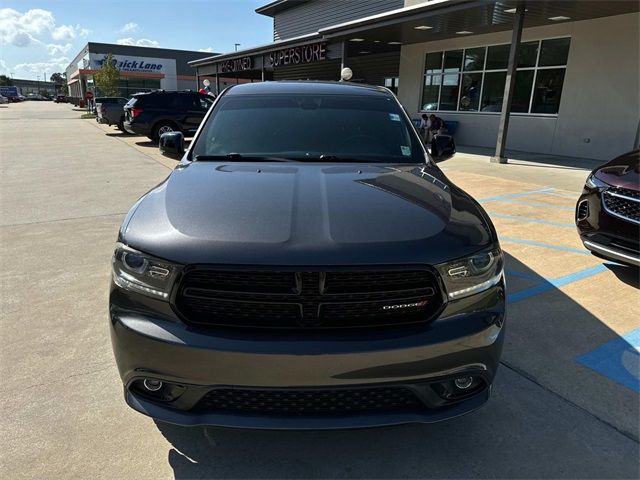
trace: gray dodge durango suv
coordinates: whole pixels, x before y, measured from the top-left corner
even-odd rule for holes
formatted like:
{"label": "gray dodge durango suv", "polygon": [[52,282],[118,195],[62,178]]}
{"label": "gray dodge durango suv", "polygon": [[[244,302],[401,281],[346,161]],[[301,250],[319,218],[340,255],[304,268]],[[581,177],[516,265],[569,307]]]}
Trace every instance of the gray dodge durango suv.
{"label": "gray dodge durango suv", "polygon": [[[113,256],[110,313],[112,343],[127,402],[134,409],[159,420],[184,425],[211,425],[256,428],[345,428],[437,421],[469,413],[488,401],[502,348],[505,316],[503,257],[493,225],[479,204],[447,179],[426,151],[408,116],[389,89],[333,82],[268,82],[233,86],[218,96],[176,169],[134,205],[123,222]],[[164,135],[161,143],[181,146],[181,132]]]}

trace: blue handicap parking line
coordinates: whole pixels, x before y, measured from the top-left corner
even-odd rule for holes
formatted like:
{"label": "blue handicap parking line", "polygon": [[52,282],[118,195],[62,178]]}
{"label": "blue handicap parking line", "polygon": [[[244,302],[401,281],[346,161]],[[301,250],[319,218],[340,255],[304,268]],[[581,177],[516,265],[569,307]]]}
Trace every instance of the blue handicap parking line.
{"label": "blue handicap parking line", "polygon": [[577,200],[581,194],[579,193],[566,193],[560,192],[548,191],[546,192],[541,192],[547,195],[554,196],[567,199],[572,199],[576,201],[578,201]]}
{"label": "blue handicap parking line", "polygon": [[637,393],[640,393],[640,327],[619,338],[617,338],[577,358],[577,362],[622,385],[632,390]]}
{"label": "blue handicap parking line", "polygon": [[578,271],[556,279],[548,279],[541,277],[538,279],[544,283],[542,283],[507,295],[507,303],[513,303],[554,289],[592,276],[607,270],[606,266],[602,264],[582,270]]}
{"label": "blue handicap parking line", "polygon": [[569,228],[574,229],[577,227],[572,223],[564,223],[551,221],[529,217],[517,215],[513,215],[493,212],[488,212],[491,217],[507,219],[528,223],[542,224],[547,225],[564,228]]}
{"label": "blue handicap parking line", "polygon": [[499,195],[485,198],[477,200],[481,203],[484,203],[496,201],[502,201],[508,199],[514,198],[541,193],[551,192],[555,190],[549,187],[545,187],[545,188],[528,191]]}
{"label": "blue handicap parking line", "polygon": [[574,211],[575,209],[574,207],[557,205],[542,202],[528,201],[513,199],[505,199],[501,201],[505,203],[515,204],[533,207],[549,208],[562,210],[567,211]]}
{"label": "blue handicap parking line", "polygon": [[521,239],[517,239],[512,237],[504,236],[499,236],[499,240],[502,242],[514,243],[550,249],[568,252],[581,254],[586,255],[591,255],[589,251],[585,249],[579,249],[570,247],[566,247],[557,245],[549,244],[542,242]]}

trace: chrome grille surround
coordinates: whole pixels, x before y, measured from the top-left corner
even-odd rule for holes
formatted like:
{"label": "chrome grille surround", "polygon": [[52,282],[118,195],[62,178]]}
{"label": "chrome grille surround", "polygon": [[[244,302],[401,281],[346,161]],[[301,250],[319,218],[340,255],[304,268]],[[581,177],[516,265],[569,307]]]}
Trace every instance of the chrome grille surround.
{"label": "chrome grille surround", "polygon": [[638,191],[616,187],[611,187],[602,192],[602,204],[605,211],[612,215],[630,222],[640,225],[640,192]]}

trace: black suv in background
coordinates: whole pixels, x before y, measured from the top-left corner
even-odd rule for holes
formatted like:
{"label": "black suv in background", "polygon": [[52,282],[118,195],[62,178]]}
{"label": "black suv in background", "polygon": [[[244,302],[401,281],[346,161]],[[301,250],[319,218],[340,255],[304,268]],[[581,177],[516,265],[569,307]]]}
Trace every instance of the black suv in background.
{"label": "black suv in background", "polygon": [[193,135],[196,131],[213,101],[213,97],[189,91],[177,92],[155,91],[153,92],[135,94],[124,107],[125,113],[124,128],[128,133],[148,136],[152,141],[158,141],[161,134],[175,131],[179,131],[186,135]]}

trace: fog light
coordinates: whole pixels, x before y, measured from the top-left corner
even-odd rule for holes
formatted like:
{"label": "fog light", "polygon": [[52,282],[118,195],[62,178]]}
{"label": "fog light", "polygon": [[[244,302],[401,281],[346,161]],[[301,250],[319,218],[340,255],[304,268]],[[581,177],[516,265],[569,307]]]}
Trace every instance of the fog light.
{"label": "fog light", "polygon": [[163,385],[163,382],[158,380],[152,379],[146,379],[142,382],[144,386],[148,391],[155,392],[161,389]]}
{"label": "fog light", "polygon": [[472,376],[468,376],[466,377],[459,377],[454,380],[454,383],[457,388],[462,389],[468,389],[473,384],[473,380],[474,380]]}

